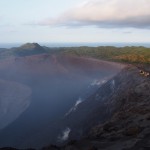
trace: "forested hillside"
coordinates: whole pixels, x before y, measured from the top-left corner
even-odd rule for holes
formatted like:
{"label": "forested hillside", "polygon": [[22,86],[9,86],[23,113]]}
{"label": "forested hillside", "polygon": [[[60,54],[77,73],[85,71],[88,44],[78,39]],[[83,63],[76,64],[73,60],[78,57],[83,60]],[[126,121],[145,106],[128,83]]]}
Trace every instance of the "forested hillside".
{"label": "forested hillside", "polygon": [[49,47],[41,46],[36,43],[29,43],[17,48],[5,49],[1,49],[0,52],[0,58],[3,59],[12,56],[22,57],[27,56],[41,54],[41,53],[54,54],[59,53],[68,54],[80,56],[94,57],[95,58],[104,60],[121,62],[126,63],[139,63],[150,64],[150,48],[142,47],[143,46],[138,47],[132,46],[133,47],[126,46],[128,47],[118,47],[108,46],[92,47],[88,47],[84,46],[80,47],[58,47],[60,48],[53,47]]}
{"label": "forested hillside", "polygon": [[66,53],[73,54],[75,55],[82,56],[95,57],[93,58],[103,59],[111,61],[116,61],[130,63],[150,63],[150,48],[140,47],[118,47],[106,46],[103,46],[99,47],[86,47],[70,48],[66,48],[65,54]]}

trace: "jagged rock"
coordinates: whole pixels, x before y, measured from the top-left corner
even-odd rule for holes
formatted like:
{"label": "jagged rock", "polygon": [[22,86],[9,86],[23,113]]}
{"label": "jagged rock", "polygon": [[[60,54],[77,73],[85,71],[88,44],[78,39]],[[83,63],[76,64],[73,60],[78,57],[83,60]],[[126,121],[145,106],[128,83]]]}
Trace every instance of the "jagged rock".
{"label": "jagged rock", "polygon": [[142,129],[140,127],[136,126],[134,127],[130,127],[126,129],[125,130],[123,134],[129,136],[136,136],[140,133]]}
{"label": "jagged rock", "polygon": [[[95,105],[96,111],[91,111],[91,116],[96,112],[103,110],[104,111],[100,114],[108,117],[106,122],[102,123],[98,123],[98,120],[101,118],[100,115],[96,117],[97,119],[97,124],[95,127],[91,124],[92,131],[89,126],[88,128],[90,132],[87,139],[87,144],[89,147],[94,146],[98,149],[103,150],[145,150],[150,149],[150,108],[149,110],[150,102],[150,78],[145,78],[144,76],[140,76],[136,67],[129,66],[131,67],[125,69],[119,74],[108,82],[98,90],[95,94],[99,94],[101,98],[99,104]],[[90,102],[90,106],[93,106],[94,102],[94,94],[88,100],[88,105]],[[83,140],[79,140],[74,146],[80,145],[84,144]],[[111,84],[114,79],[115,85],[114,90],[111,89]],[[85,147],[80,146],[79,148],[82,150],[85,150]],[[92,117],[88,120],[89,123],[93,121]],[[104,108],[101,106],[108,106]],[[110,114],[112,115],[108,115],[108,111]],[[103,91],[107,91],[106,93]],[[87,101],[84,102],[87,103]],[[81,108],[84,109],[84,107]]]}

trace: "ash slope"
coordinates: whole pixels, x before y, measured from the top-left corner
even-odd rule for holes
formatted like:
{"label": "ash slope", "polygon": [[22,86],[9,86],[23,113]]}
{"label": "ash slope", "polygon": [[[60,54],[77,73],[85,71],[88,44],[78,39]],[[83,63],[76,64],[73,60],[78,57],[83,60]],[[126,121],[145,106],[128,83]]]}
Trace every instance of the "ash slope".
{"label": "ash slope", "polygon": [[[149,149],[150,130],[149,128],[150,124],[149,122],[150,112],[149,108],[150,94],[149,95],[150,87],[150,79],[139,75],[139,69],[132,67],[130,67],[121,72],[121,73],[98,89],[96,93],[92,95],[85,101],[77,105],[78,107],[58,123],[61,127],[65,129],[69,143],[64,147],[50,146],[42,149],[58,150],[56,149],[65,150],[86,150],[90,149],[114,150],[119,150],[124,149],[128,150]],[[31,87],[32,91],[34,88],[34,84],[38,92],[42,89],[39,83],[37,89],[37,82],[42,77],[42,84],[44,78],[46,83],[51,83],[46,79],[50,79],[58,73],[68,81],[68,76],[70,81],[75,80],[75,84],[77,80],[83,81],[86,75],[87,80],[92,74],[92,78],[98,77],[102,74],[96,71],[101,68],[103,71],[107,71],[106,67],[99,67],[102,65],[95,63],[96,59],[92,64],[94,65],[87,65],[88,58],[70,56],[68,55],[49,55],[42,51],[36,55],[22,54],[26,57],[17,57],[17,59],[13,57],[7,59],[10,61],[1,61],[0,69],[1,71],[1,78],[7,79],[12,79],[15,81],[26,84]],[[38,135],[38,142],[41,146],[41,143],[48,139],[49,143],[53,143],[46,136],[51,137],[49,130],[46,129],[44,124]],[[16,139],[12,136],[17,134],[18,128],[11,133],[7,128],[6,138],[1,134],[1,143],[4,139],[8,140],[8,138]],[[28,142],[31,142],[29,137],[22,140],[26,146]],[[34,134],[30,129],[31,139],[38,134]],[[37,80],[32,86],[30,84],[36,76]],[[107,75],[113,72],[114,68],[109,67],[111,72],[107,72]],[[78,72],[75,77],[71,72]],[[46,125],[49,129],[50,121]],[[93,71],[88,70],[93,68],[97,64]],[[39,122],[39,118],[35,121]],[[66,138],[65,134],[62,138]],[[68,62],[73,65],[68,65]],[[43,94],[40,101],[43,99]],[[35,124],[32,125],[35,129]],[[47,110],[49,110],[49,104],[48,106]],[[6,72],[10,70],[10,73]],[[46,114],[49,114],[46,110]],[[17,126],[20,126],[20,122]],[[72,66],[75,70],[73,71]],[[20,144],[19,137],[18,141]],[[36,117],[34,116],[32,120]],[[25,131],[21,129],[20,131]],[[17,68],[13,68],[17,66]],[[41,118],[43,118],[44,114]],[[44,133],[48,133],[48,135]]]}
{"label": "ash slope", "polygon": [[22,84],[20,84],[16,82],[7,81],[3,80],[0,80],[0,114],[0,130],[2,129],[12,122],[21,115],[21,113],[27,109],[30,104],[30,100],[31,92],[32,92],[30,88]]}
{"label": "ash slope", "polygon": [[[39,53],[39,45],[33,43],[24,45],[19,48],[14,48],[8,51],[10,55],[11,50],[13,55],[0,60],[0,79],[15,82],[29,87],[32,91],[31,97],[30,104],[26,110],[22,112],[18,119],[14,118],[12,122],[5,127],[4,129],[0,130],[0,147],[8,146],[20,148],[26,148],[30,147],[37,148],[42,147],[50,143],[57,144],[57,138],[60,133],[61,126],[64,127],[64,121],[62,119],[68,111],[76,102],[78,98],[88,90],[88,94],[95,89],[94,88],[88,89],[88,87],[96,78],[99,81],[103,80],[103,78],[110,78],[119,72],[124,66],[117,63],[114,63],[83,57],[74,56],[66,54],[59,53],[47,54],[49,53],[44,53],[43,48]],[[66,119],[68,120],[68,124],[70,124],[68,119],[67,119],[70,115]],[[17,52],[20,55],[16,55]],[[95,88],[98,89],[97,85]],[[0,124],[3,122],[1,120]]]}
{"label": "ash slope", "polygon": [[[70,140],[73,135],[72,141],[67,144],[63,147],[59,148],[55,146],[51,146],[42,148],[48,150],[106,150],[146,150],[150,149],[150,92],[149,94],[150,88],[150,79],[140,75],[138,68],[132,67],[130,66],[124,70],[115,77],[109,81],[104,85],[94,94],[90,97],[78,107],[78,111],[76,112],[81,114],[85,111],[88,112],[87,117],[83,117],[84,126],[80,126],[78,121],[78,127],[84,127],[84,133],[79,141],[74,140],[74,132],[69,134]],[[74,118],[76,115],[74,113]],[[103,118],[104,116],[105,120]]]}

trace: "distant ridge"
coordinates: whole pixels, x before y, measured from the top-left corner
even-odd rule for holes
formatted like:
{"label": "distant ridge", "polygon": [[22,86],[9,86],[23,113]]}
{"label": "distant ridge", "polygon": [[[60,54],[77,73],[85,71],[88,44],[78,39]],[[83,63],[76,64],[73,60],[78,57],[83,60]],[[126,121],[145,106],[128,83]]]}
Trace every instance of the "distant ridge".
{"label": "distant ridge", "polygon": [[39,49],[44,48],[42,47],[37,43],[27,43],[22,45],[18,48],[27,49],[38,49],[41,48]]}
{"label": "distant ridge", "polygon": [[21,45],[21,46],[17,48],[13,48],[13,50],[16,56],[25,56],[37,54],[45,53],[45,51],[44,47],[41,46],[37,43],[27,43],[23,45]]}

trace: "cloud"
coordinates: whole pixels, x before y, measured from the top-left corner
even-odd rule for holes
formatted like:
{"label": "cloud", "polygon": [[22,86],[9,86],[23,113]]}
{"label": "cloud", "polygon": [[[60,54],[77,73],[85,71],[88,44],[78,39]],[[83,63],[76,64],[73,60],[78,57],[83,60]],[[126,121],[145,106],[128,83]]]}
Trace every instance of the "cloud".
{"label": "cloud", "polygon": [[132,34],[132,32],[130,31],[126,31],[122,33],[126,34]]}
{"label": "cloud", "polygon": [[44,20],[39,22],[38,25],[45,26],[64,26],[69,27],[92,26],[96,26],[102,28],[119,28],[117,27],[124,28],[132,27],[135,28],[150,28],[150,0],[87,0],[89,1],[85,1],[76,7],[72,9],[65,12],[58,17],[52,19],[52,18]]}

